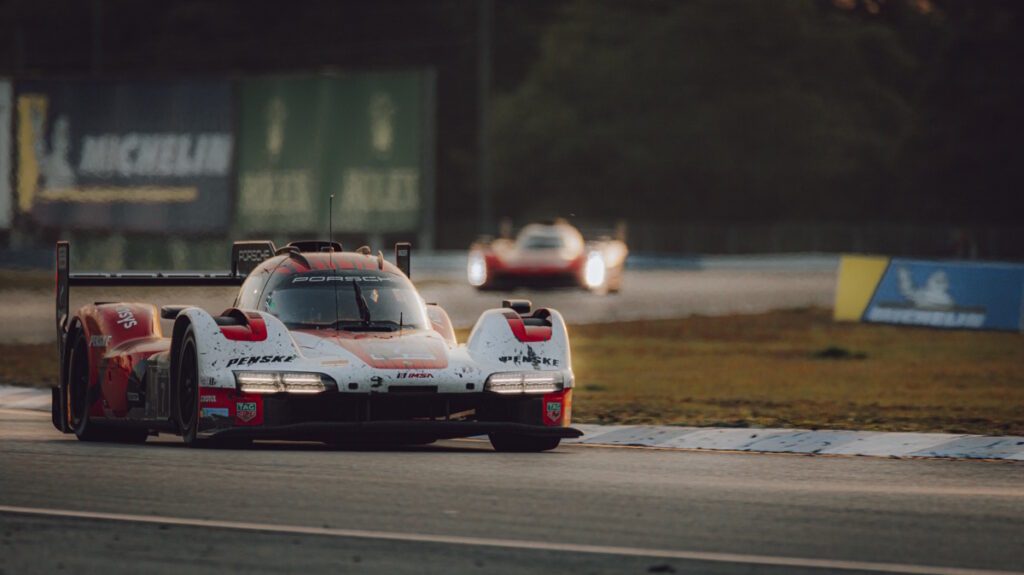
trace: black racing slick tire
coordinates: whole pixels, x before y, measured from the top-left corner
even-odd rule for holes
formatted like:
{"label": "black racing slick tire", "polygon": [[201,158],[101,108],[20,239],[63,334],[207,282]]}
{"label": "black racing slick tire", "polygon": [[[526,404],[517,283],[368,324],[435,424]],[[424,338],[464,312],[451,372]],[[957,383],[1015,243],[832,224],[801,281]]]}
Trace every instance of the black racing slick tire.
{"label": "black racing slick tire", "polygon": [[71,341],[68,361],[66,391],[68,406],[69,426],[74,432],[77,438],[82,441],[97,441],[102,439],[98,428],[94,425],[90,425],[89,413],[94,400],[89,388],[90,380],[88,353],[88,343],[82,331],[76,331]]}
{"label": "black racing slick tire", "polygon": [[560,438],[556,437],[542,437],[502,433],[490,433],[489,439],[494,449],[499,452],[540,452],[550,450],[557,448],[560,442]]}
{"label": "black racing slick tire", "polygon": [[173,387],[174,395],[172,406],[177,423],[185,444],[191,447],[201,446],[202,440],[198,438],[199,412],[199,374],[197,346],[194,334],[190,325],[184,335],[177,359],[176,380]]}
{"label": "black racing slick tire", "polygon": [[77,331],[72,339],[67,372],[66,393],[70,427],[80,441],[100,441],[126,443],[144,443],[148,436],[148,430],[144,428],[120,427],[107,427],[91,421],[89,413],[97,397],[89,387],[90,380],[88,350],[88,343],[85,336],[81,331]]}

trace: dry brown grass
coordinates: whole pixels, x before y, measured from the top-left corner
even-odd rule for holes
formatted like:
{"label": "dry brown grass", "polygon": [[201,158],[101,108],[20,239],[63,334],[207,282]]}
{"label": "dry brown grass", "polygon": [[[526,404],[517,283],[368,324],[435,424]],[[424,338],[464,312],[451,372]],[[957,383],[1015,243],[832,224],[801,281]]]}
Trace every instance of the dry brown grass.
{"label": "dry brown grass", "polygon": [[49,387],[58,380],[58,362],[56,344],[0,344],[0,383],[31,386],[36,387]]}
{"label": "dry brown grass", "polygon": [[35,270],[0,269],[0,290],[50,290],[51,294],[55,284],[55,276],[53,271]]}
{"label": "dry brown grass", "polygon": [[[584,423],[640,423],[929,431],[1024,435],[1024,334],[956,331],[833,322],[827,310],[812,309],[743,316],[709,317],[572,326],[573,365],[577,383],[574,399],[574,421]],[[52,345],[0,345],[0,382],[47,386],[56,379],[56,353]],[[831,347],[831,354],[845,357],[817,357]],[[459,333],[462,342],[468,330]]]}
{"label": "dry brown grass", "polygon": [[577,380],[573,419],[581,423],[645,423],[965,432],[1024,435],[1024,335],[1008,333],[954,331],[832,322],[830,311],[817,309],[766,313],[760,315],[635,322],[606,325],[578,326],[572,329],[573,365]]}

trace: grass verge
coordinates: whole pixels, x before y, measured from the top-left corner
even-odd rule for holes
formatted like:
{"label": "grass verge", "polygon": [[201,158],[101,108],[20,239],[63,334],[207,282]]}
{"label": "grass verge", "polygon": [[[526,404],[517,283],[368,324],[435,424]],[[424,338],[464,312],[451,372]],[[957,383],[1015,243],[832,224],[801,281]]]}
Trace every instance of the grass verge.
{"label": "grass verge", "polygon": [[832,322],[830,310],[810,309],[743,316],[707,317],[572,327],[571,336],[577,387],[574,397],[575,422],[786,427],[904,431],[937,431],[1024,436],[1024,335],[1011,333],[976,332]]}
{"label": "grass verge", "polygon": [[[955,331],[832,322],[829,310],[809,309],[742,316],[710,317],[573,326],[571,332],[577,388],[574,394],[574,421],[580,423],[608,423],[786,427],[910,431],[937,431],[999,435],[1024,435],[1024,335],[1008,333]],[[56,355],[52,345],[0,345],[0,382],[47,387],[57,377]]]}
{"label": "grass verge", "polygon": [[0,290],[50,290],[51,294],[55,284],[55,276],[53,271],[8,269],[0,268]]}

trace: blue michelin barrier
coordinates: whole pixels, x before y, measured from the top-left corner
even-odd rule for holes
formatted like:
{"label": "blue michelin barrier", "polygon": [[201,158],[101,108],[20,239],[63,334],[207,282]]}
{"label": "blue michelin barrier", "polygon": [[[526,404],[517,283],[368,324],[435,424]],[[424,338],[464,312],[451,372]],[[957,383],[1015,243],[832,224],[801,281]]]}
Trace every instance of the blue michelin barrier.
{"label": "blue michelin barrier", "polygon": [[[874,278],[875,288],[859,312],[860,321],[947,328],[1022,331],[1024,327],[1024,265],[1009,264],[923,261],[893,258],[877,270],[885,272]],[[847,264],[845,255],[840,274],[840,293],[844,290],[843,286],[872,279],[851,276],[864,269]],[[859,258],[850,256],[850,263]]]}

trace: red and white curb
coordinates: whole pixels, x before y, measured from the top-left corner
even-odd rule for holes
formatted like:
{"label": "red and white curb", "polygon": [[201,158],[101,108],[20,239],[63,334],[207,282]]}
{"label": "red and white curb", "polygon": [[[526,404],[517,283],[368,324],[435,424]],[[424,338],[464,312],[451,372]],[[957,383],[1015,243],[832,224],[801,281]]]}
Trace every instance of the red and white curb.
{"label": "red and white curb", "polygon": [[[1024,461],[1024,436],[989,436],[941,433],[893,432],[826,430],[685,427],[677,426],[599,425],[579,424],[574,426],[584,431],[584,437],[563,441],[571,444],[629,446],[671,449],[836,455],[852,455],[901,458],[908,457],[967,459],[988,459]],[[30,388],[0,385],[0,408],[50,411],[50,389]]]}
{"label": "red and white curb", "polygon": [[563,441],[586,444],[651,447],[669,449],[710,450],[833,455],[854,455],[897,458],[908,457],[970,459],[992,459],[1024,461],[1024,436],[988,436],[964,434],[936,433],[752,428],[707,428],[668,426],[623,426],[575,425],[585,433],[581,438]]}

